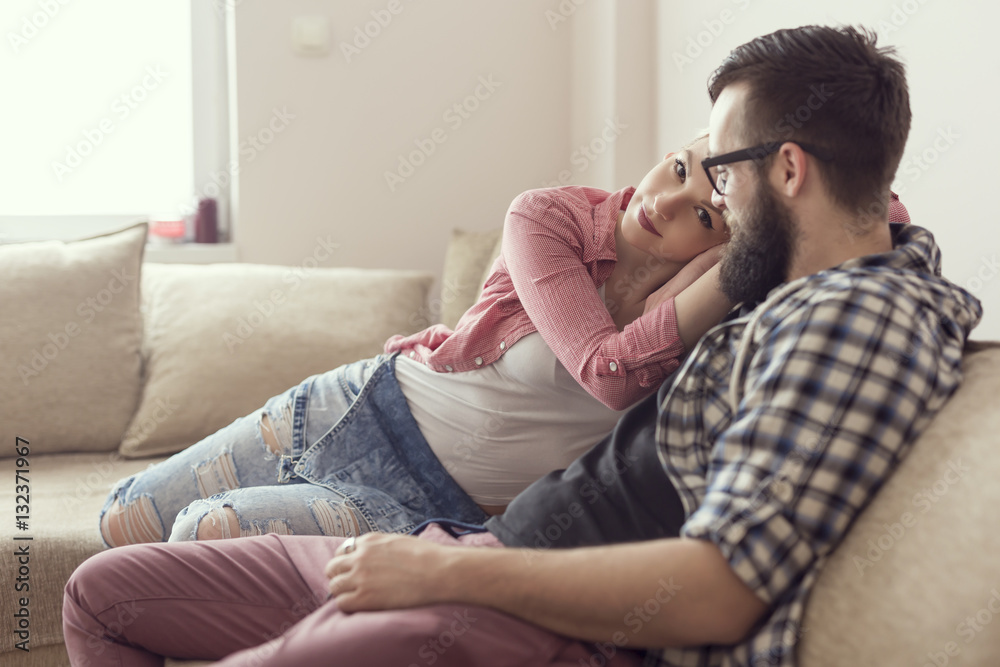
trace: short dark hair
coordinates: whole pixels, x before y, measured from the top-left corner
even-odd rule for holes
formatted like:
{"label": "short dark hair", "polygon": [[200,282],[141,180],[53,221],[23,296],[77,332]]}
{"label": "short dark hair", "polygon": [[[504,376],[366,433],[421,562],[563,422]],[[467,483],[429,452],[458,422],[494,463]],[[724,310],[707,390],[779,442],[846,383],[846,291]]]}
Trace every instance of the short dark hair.
{"label": "short dark hair", "polygon": [[871,203],[878,201],[887,208],[889,190],[905,146],[911,119],[905,68],[891,47],[876,48],[877,35],[863,28],[814,26],[778,30],[735,48],[710,78],[708,89],[713,105],[725,87],[735,83],[746,83],[749,89],[741,129],[748,144],[803,142],[826,148],[834,160],[818,163],[830,195],[847,210],[871,210]]}

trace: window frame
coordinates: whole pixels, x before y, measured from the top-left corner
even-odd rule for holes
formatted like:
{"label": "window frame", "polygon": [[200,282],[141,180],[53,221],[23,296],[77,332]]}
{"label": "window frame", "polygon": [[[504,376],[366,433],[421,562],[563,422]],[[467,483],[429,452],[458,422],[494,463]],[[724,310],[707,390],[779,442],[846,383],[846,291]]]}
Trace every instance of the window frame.
{"label": "window frame", "polygon": [[[185,214],[193,211],[197,198],[210,195],[218,200],[219,252],[196,252],[197,256],[212,257],[211,261],[235,261],[235,253],[228,242],[232,239],[232,200],[236,186],[231,168],[233,153],[231,132],[236,126],[230,110],[235,110],[235,7],[241,0],[191,0],[192,55],[192,84],[193,200],[180,211]],[[78,215],[0,215],[0,244],[37,240],[62,239],[78,239],[105,233],[148,219],[148,211],[132,214]],[[156,255],[170,261],[164,253],[181,249],[194,244],[180,244],[169,246],[150,244]]]}

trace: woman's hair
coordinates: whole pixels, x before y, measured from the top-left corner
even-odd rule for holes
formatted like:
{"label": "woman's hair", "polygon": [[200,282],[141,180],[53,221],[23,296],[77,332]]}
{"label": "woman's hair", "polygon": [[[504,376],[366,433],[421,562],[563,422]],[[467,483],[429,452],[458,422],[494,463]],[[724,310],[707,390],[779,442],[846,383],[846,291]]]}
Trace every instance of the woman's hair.
{"label": "woman's hair", "polygon": [[[785,141],[804,142],[828,149],[833,160],[820,163],[820,171],[832,197],[848,210],[864,208],[876,200],[885,201],[903,152],[910,126],[911,116],[904,65],[896,58],[894,48],[876,48],[876,35],[862,28],[846,27],[810,26],[780,30],[737,47],[711,76],[708,91],[713,104],[726,86],[739,82],[749,86],[741,133],[748,146]],[[756,162],[761,166],[767,164],[766,159]]]}
{"label": "woman's hair", "polygon": [[681,150],[687,150],[693,147],[698,142],[708,138],[709,132],[707,128],[703,128],[705,129],[700,130],[695,137],[683,146],[682,145]]}

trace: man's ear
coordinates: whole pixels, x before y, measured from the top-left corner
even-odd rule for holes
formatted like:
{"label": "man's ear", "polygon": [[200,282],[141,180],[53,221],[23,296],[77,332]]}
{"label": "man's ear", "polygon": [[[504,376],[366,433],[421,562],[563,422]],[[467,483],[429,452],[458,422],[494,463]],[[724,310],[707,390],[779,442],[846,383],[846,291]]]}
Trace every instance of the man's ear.
{"label": "man's ear", "polygon": [[791,142],[785,142],[780,148],[775,158],[771,171],[772,184],[776,189],[787,197],[795,197],[800,193],[804,185],[809,170],[809,166],[806,153],[798,144]]}

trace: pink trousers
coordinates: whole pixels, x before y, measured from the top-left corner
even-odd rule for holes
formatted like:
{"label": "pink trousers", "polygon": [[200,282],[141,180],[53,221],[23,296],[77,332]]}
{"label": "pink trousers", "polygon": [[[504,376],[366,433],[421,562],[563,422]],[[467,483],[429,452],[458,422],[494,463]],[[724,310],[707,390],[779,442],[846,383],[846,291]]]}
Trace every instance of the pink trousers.
{"label": "pink trousers", "polygon": [[[327,595],[324,568],[343,538],[274,535],[204,542],[159,543],[122,547],[103,552],[83,562],[66,585],[63,614],[65,640],[73,667],[124,666],[161,666],[164,657],[218,659],[224,667],[361,665],[395,667],[532,666],[536,665],[637,667],[642,662],[638,655],[609,644],[594,644],[573,640],[484,607],[453,604],[414,609],[344,614]],[[420,538],[456,541],[432,525]]]}

